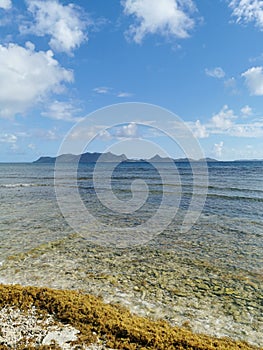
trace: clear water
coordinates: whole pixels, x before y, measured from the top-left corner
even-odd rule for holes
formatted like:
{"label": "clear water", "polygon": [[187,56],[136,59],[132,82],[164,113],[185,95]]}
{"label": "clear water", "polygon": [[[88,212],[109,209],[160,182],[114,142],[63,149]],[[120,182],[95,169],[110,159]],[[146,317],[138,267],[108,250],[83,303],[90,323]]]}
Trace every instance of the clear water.
{"label": "clear water", "polygon": [[[201,265],[207,264],[219,270],[209,274],[210,282],[218,276],[225,276],[220,283],[225,283],[229,272],[240,277],[240,281],[248,281],[256,286],[256,294],[250,294],[252,299],[240,304],[239,309],[245,308],[256,323],[236,318],[236,324],[240,324],[240,333],[237,326],[220,327],[220,322],[207,319],[197,313],[190,317],[202,320],[202,326],[206,322],[206,326],[192,329],[217,335],[225,335],[262,345],[263,305],[262,293],[263,255],[263,162],[217,162],[208,164],[209,180],[208,193],[201,215],[190,231],[184,233],[180,230],[183,218],[189,206],[193,186],[191,168],[182,162],[177,164],[181,185],[178,184],[178,192],[181,196],[180,201],[176,197],[176,184],[170,184],[173,189],[167,205],[179,204],[179,209],[175,218],[164,231],[141,247],[129,249],[129,253],[113,248],[109,254],[109,247],[98,247],[98,254],[107,254],[107,260],[114,254],[117,259],[123,259],[122,254],[132,254],[134,266],[151,266],[156,269],[163,264],[163,269],[170,273],[172,269],[168,262],[160,259],[161,254],[172,254],[185,264],[185,258],[191,265],[191,259]],[[46,164],[0,164],[0,260],[3,265],[0,279],[10,282],[12,278],[17,282],[34,284],[34,278],[27,277],[26,283],[19,273],[19,262],[15,269],[4,263],[12,257],[19,259],[19,253],[28,253],[28,271],[35,265],[36,249],[46,243],[51,242],[72,240],[73,229],[69,226],[61,213],[57,203],[54,185],[54,166]],[[113,173],[111,183],[114,194],[121,200],[126,201],[132,199],[131,186],[132,180],[141,179],[147,181],[149,193],[146,201],[142,207],[134,213],[128,214],[117,213],[101,204],[94,189],[92,179],[93,165],[80,165],[78,172],[78,190],[88,211],[108,227],[136,227],[145,222],[157,211],[162,199],[163,191],[170,192],[169,184],[163,186],[159,173],[151,165],[144,163],[125,163],[117,167]],[[79,239],[69,248],[65,242],[58,248],[65,258],[73,267],[81,264],[81,255],[75,254],[74,249],[87,249],[83,258],[83,264],[87,264],[86,258],[92,242]],[[46,262],[43,256],[47,255],[49,259],[59,252],[47,250],[38,261],[37,266],[39,275],[43,265],[43,278],[37,283],[55,285],[48,282],[44,266]],[[69,190],[74,182],[66,164],[60,175],[60,184]],[[200,169],[200,179],[197,190],[200,196],[204,196],[206,188],[202,181],[202,169]],[[120,263],[120,268],[126,269],[122,275],[136,274],[132,268]],[[112,269],[112,274],[117,275],[116,265],[109,264],[105,267],[101,261],[104,271]],[[189,274],[191,281],[195,281],[197,272],[190,272],[189,267],[184,267]],[[198,302],[202,310],[202,302],[206,300],[205,294],[200,293],[200,286]],[[212,296],[224,304],[229,296],[228,292],[224,300],[216,294]],[[85,288],[90,282],[82,278],[80,287]],[[100,267],[92,265],[86,268],[99,272]],[[239,297],[231,296],[231,303],[235,303]],[[149,292],[149,300],[154,303],[154,296]],[[200,267],[200,274],[204,281],[206,277]],[[124,294],[129,292],[128,288],[121,287]],[[59,277],[64,280],[66,288],[68,277]],[[155,252],[151,262],[150,251]],[[163,317],[171,320],[164,311]],[[97,227],[93,227],[93,234],[96,234]],[[131,275],[129,281],[137,280]],[[235,317],[229,312],[226,317]],[[187,320],[186,315],[178,319]],[[164,295],[162,303],[167,303]],[[144,257],[147,261],[139,262]],[[50,268],[50,275],[55,272]],[[173,314],[174,323],[181,323],[176,321]],[[167,294],[167,289],[161,293]],[[165,288],[160,284],[159,289]],[[221,307],[219,302],[216,308]]]}

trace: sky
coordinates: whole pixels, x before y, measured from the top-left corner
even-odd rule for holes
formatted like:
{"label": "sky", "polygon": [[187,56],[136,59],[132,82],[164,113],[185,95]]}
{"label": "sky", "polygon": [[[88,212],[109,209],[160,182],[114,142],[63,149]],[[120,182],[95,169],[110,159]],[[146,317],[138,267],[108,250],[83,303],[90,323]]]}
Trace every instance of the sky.
{"label": "sky", "polygon": [[[263,1],[255,0],[83,0],[76,1],[48,0],[0,0],[0,162],[29,162],[45,155],[56,156],[64,139],[76,124],[97,110],[115,104],[131,102],[138,102],[157,105],[172,112],[185,123],[199,142],[205,156],[223,160],[263,158]],[[136,116],[125,125],[102,131],[98,126],[108,128],[115,124],[114,116],[109,114],[104,122],[93,120],[93,130],[99,130],[99,135],[90,147],[92,151],[103,151],[107,145],[126,140],[141,141],[144,137],[150,142],[166,146],[174,157],[180,156],[172,145],[165,141],[162,135],[135,124]],[[139,122],[145,121],[142,114]]]}

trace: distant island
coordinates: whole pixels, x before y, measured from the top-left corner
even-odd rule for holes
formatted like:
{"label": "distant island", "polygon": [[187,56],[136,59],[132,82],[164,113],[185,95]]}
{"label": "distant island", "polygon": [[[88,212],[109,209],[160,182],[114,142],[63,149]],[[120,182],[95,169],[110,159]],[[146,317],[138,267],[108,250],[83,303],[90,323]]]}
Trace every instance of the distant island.
{"label": "distant island", "polygon": [[41,157],[37,160],[32,163],[45,163],[52,164],[56,162],[57,160],[62,163],[70,163],[74,162],[85,163],[93,163],[97,162],[100,157],[103,156],[103,162],[114,162],[127,161],[127,157],[124,155],[120,155],[120,156],[112,154],[111,152],[103,153],[96,153],[98,152],[91,153],[87,152],[79,155],[67,154],[60,155],[56,157]]}
{"label": "distant island", "polygon": [[163,162],[163,163],[172,161],[177,162],[218,162],[218,160],[211,158],[204,158],[197,160],[186,158],[173,159],[168,157],[163,157],[156,155],[149,159],[128,159],[124,154],[120,155],[116,155],[110,152],[102,153],[97,152],[91,153],[87,152],[79,155],[70,154],[66,154],[60,155],[56,157],[43,156],[32,163],[37,164],[54,164],[57,160],[61,163],[71,163],[75,162],[82,163],[96,163],[100,157],[100,161],[105,162],[145,162],[158,163]]}

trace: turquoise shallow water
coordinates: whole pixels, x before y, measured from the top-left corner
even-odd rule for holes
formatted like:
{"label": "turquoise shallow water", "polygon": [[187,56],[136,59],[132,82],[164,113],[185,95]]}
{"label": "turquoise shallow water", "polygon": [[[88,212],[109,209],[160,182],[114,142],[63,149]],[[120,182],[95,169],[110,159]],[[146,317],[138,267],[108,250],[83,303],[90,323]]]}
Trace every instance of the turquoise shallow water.
{"label": "turquoise shallow water", "polygon": [[[77,185],[77,189],[86,209],[104,225],[105,244],[96,245],[96,235],[102,226],[91,225],[88,229],[93,233],[88,236],[82,232],[78,235],[66,221],[58,207],[54,185],[54,166],[46,164],[0,164],[0,260],[2,264],[0,276],[2,281],[51,286],[59,288],[80,288],[103,296],[106,300],[122,302],[134,310],[154,316],[153,308],[162,317],[177,325],[190,320],[193,330],[221,336],[225,335],[262,345],[263,309],[262,287],[263,225],[263,162],[217,162],[208,164],[209,183],[206,189],[202,167],[198,169],[196,189],[199,197],[205,199],[205,206],[194,210],[200,210],[200,217],[188,232],[181,232],[182,222],[189,208],[193,189],[193,174],[188,164],[177,163],[178,181],[163,184],[159,172],[148,163],[125,163],[117,166],[112,175],[111,184],[114,195],[124,202],[132,199],[131,185],[134,180],[143,179],[148,185],[147,201],[134,213],[122,213],[105,206],[99,201],[93,185],[93,165],[79,165],[77,183],[72,176],[70,166],[65,164],[59,171],[59,184],[66,191]],[[166,206],[170,208],[179,207],[174,219],[160,234],[139,245],[120,249],[106,244],[109,232],[129,228],[138,228],[155,214],[161,204],[164,191],[167,195]],[[100,184],[102,192],[109,191],[102,179]],[[102,178],[105,171],[102,167]]]}

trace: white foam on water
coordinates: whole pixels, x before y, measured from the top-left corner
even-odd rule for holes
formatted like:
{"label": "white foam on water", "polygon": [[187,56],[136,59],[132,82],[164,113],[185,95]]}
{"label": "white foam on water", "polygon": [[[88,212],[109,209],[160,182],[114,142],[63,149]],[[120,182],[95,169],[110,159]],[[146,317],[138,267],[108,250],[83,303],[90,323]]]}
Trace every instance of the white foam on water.
{"label": "white foam on water", "polygon": [[3,188],[10,188],[25,187],[31,187],[36,186],[35,184],[25,183],[18,183],[14,184],[1,184],[0,187]]}

